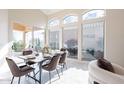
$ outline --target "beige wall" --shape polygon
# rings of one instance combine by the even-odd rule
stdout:
[[[107,10],[106,13],[106,31],[105,46],[105,58],[106,58],[110,61],[118,64],[124,66],[124,9],[120,10]]]

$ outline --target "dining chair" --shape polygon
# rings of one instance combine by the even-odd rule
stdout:
[[[68,50],[65,48],[61,48],[60,51],[64,51],[64,52]]]
[[[23,50],[22,55],[29,55],[33,53],[33,51],[31,50]]]
[[[63,70],[66,65],[66,69],[67,69],[67,65],[65,59],[66,61],[66,57],[67,53],[65,51],[63,54],[62,53],[59,61],[59,65],[61,66],[61,71],[63,74]]]
[[[29,73],[33,71],[33,72],[35,75],[34,71],[35,69],[29,66],[25,65],[18,67],[20,66],[16,66],[18,65],[11,59],[7,57],[6,58],[7,62],[11,72],[13,76],[11,81],[11,85],[13,83],[14,77],[19,77],[18,84],[20,84],[20,80],[21,76],[27,75]]]
[[[49,71],[49,79],[51,84],[51,71],[56,70],[57,73],[59,78],[60,78],[60,77],[59,73],[57,69],[57,64],[58,66],[59,60],[61,55],[59,54],[55,54],[51,59],[49,63],[42,66],[42,70],[43,69],[47,71]]]
[[[24,56],[33,54],[33,51],[31,50],[25,50],[23,51],[22,52],[23,57]],[[36,63],[32,61],[27,61],[26,64],[30,66],[30,65],[34,65]]]

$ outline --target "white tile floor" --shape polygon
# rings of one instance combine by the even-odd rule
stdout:
[[[62,75],[60,68],[59,70],[60,74],[60,78],[59,80],[57,73],[56,75],[56,71],[54,71],[51,73],[52,77],[52,84],[88,84],[88,70],[87,65],[88,67],[88,62],[78,63],[77,61],[67,60],[68,64],[67,62],[68,69],[66,71],[66,68],[63,72],[63,73]],[[10,72],[5,72],[7,73],[1,73],[0,76],[0,84],[9,84],[11,80],[12,75],[11,74]],[[30,78],[23,76],[22,78],[21,76],[21,84],[35,84],[35,81]],[[45,84],[49,84],[49,75],[47,71],[43,70],[42,79],[42,83]],[[15,78],[13,83],[16,84],[18,80],[18,78]],[[37,74],[37,78],[39,77]],[[38,84],[37,82],[36,84]]]

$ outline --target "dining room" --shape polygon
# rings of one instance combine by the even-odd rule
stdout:
[[[3,27],[4,32],[2,32],[6,35],[3,37],[3,44],[1,44],[0,55],[0,61],[1,59],[0,68],[1,72],[0,73],[0,84],[76,84],[80,83],[80,84],[84,83],[88,84],[88,65],[87,61],[83,62],[83,63],[80,61],[74,58],[69,58],[69,54],[70,54],[67,49],[63,46],[65,45],[61,43],[59,43],[62,39],[58,37],[55,31],[54,30],[51,34],[49,27],[48,25],[47,27],[48,21],[48,15],[50,14],[45,14],[47,10],[33,9],[24,9],[26,10],[20,9],[7,9],[3,10],[0,10],[1,15],[5,16],[2,18],[5,23]],[[59,12],[64,10],[51,10],[51,14]],[[75,53],[77,55],[75,51],[73,54],[75,57]],[[62,32],[60,31],[59,35]],[[7,29],[4,28],[9,28]],[[59,41],[56,40],[58,39]],[[81,78],[83,77],[84,79]]]
[[[123,43],[121,42],[123,39],[123,35],[122,31],[123,31],[122,21],[124,13],[123,10],[99,9],[0,9],[0,39],[1,39],[0,44],[0,84],[59,84],[73,84],[71,83],[77,84],[81,83],[82,84],[88,84],[89,72],[89,65],[92,61],[104,58],[123,67],[123,51],[121,50],[123,47]],[[113,42],[113,38],[114,40],[119,42]],[[116,28],[118,31],[117,33]]]

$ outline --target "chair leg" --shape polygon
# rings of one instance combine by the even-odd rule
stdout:
[[[13,75],[11,82],[12,85],[14,78],[14,77]]]
[[[58,76],[60,80],[60,76],[58,70],[56,68],[56,71],[58,75]]]
[[[51,83],[51,74],[49,70],[49,75],[50,85]]]
[[[61,65],[61,71],[63,75],[63,65]]]
[[[20,78],[22,77],[19,77],[18,84],[20,84]]]
[[[65,62],[64,66],[65,65],[67,71],[67,64]]]

